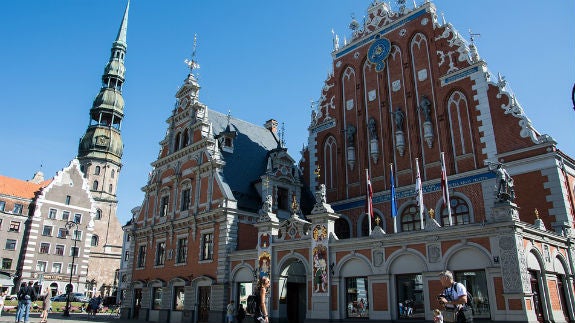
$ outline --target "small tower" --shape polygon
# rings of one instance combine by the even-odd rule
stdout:
[[[121,136],[121,125],[123,117],[124,101],[122,95],[122,87],[125,80],[125,71],[124,62],[127,46],[126,40],[128,20],[129,5],[128,1],[116,39],[112,45],[110,57],[102,76],[102,85],[100,91],[94,100],[89,113],[90,117],[88,128],[80,140],[77,157],[81,165],[81,169],[89,184],[91,194],[95,202],[94,227],[95,238],[91,246],[91,255],[87,280],[96,282],[88,288],[103,295],[110,293],[109,288],[115,284],[115,271],[119,269],[122,244],[122,229],[116,214],[118,200],[116,194],[123,151],[123,142]]]

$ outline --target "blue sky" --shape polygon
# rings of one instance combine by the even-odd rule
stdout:
[[[360,22],[372,0],[214,1],[156,1],[132,0],[130,7],[124,97],[126,104],[122,131],[125,147],[118,191],[120,220],[124,224],[131,216],[130,210],[141,204],[144,195],[141,191],[166,131],[166,122],[175,101],[174,95],[188,73],[183,59],[190,57],[195,32],[198,36],[197,59],[200,65],[200,100],[210,108],[261,125],[271,117],[285,124],[285,137],[289,151],[299,161],[301,146],[306,143],[310,114],[310,100],[319,98],[327,73],[331,71],[332,29],[342,38],[351,34],[348,28],[352,13]],[[4,122],[0,129],[3,157],[0,163],[0,174],[27,180],[41,167],[46,177],[51,177],[76,156],[78,143],[88,124],[88,112],[100,86],[101,77],[120,23],[127,0],[99,0],[19,1],[3,1],[0,13],[0,37],[2,44],[0,55],[0,108]],[[575,157],[575,142],[572,129],[575,125],[575,115],[570,98],[575,78],[575,1],[458,1],[436,0],[436,8],[468,40],[470,30],[481,35],[475,38],[479,53],[494,76],[502,73],[536,129],[553,137],[561,150]],[[407,1],[407,7],[413,7],[413,1]]]

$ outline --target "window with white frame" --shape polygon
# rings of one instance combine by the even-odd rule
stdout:
[[[74,215],[74,222],[78,224],[80,224],[82,221],[82,214],[77,213],[75,214]]]
[[[61,273],[62,271],[62,263],[53,263],[52,266],[52,273]]]
[[[67,272],[68,274],[72,273],[73,275],[77,274],[77,264],[74,264],[73,269],[72,271],[72,264],[68,264],[67,268]]]
[[[56,219],[57,214],[57,210],[52,208],[49,211],[48,218],[51,219]]]
[[[18,221],[11,221],[10,223],[9,232],[19,232],[20,226],[21,223]]]
[[[40,246],[39,253],[44,254],[45,254],[49,253],[50,247],[50,243],[41,243]]]
[[[0,212],[4,212],[5,210],[5,201],[0,201]]]
[[[8,239],[6,240],[5,249],[8,250],[15,250],[16,248],[17,241],[14,239]]]
[[[79,247],[71,247],[70,250],[70,256],[77,257],[79,256]]]
[[[82,238],[82,231],[80,230],[74,230],[74,234],[73,239],[76,240],[81,240]]]
[[[64,254],[65,246],[63,245],[56,245],[55,250],[55,254],[61,256],[65,255]]]
[[[212,260],[213,258],[213,232],[209,232],[211,233],[204,233],[202,236],[201,260]]]
[[[43,261],[39,261],[37,262],[36,271],[44,272],[46,271],[47,263],[48,262]]]
[[[53,227],[51,226],[45,225],[43,228],[42,235],[45,236],[52,236]]]
[[[69,220],[70,216],[70,212],[68,211],[63,211],[62,214],[62,220],[67,221]]]
[[[2,258],[2,269],[5,270],[11,270],[12,263],[12,259],[8,258]]]
[[[59,228],[57,237],[60,238],[66,238],[68,233],[68,230],[65,228]]]
[[[98,246],[99,242],[99,236],[97,235],[93,235],[91,238],[91,246]]]
[[[16,214],[22,214],[23,209],[23,205],[18,203],[17,202],[14,206],[13,213]]]

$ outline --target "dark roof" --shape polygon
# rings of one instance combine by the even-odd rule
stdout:
[[[236,118],[230,117],[229,122],[230,127],[227,131],[235,131],[236,135],[233,145],[234,146],[233,153],[221,151],[222,156],[226,164],[223,169],[223,179],[229,186],[238,203],[238,208],[250,211],[257,211],[261,205],[261,198],[253,185],[266,170],[268,152],[278,147],[278,143],[271,131],[265,128]],[[212,129],[215,136],[226,130],[228,126],[228,116],[210,109],[208,117],[212,124]]]

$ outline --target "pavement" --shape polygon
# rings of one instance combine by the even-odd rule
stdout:
[[[99,313],[94,317],[86,313],[71,313],[69,317],[65,317],[60,313],[53,312],[48,314],[48,323],[61,323],[84,322],[116,323],[128,323],[145,322],[131,319],[121,319],[118,317],[114,317],[107,313]],[[10,313],[2,312],[2,314],[0,317],[0,323],[15,323],[15,313]],[[30,323],[36,323],[40,322],[40,313],[35,312],[30,314]]]

